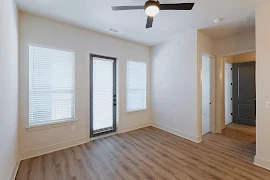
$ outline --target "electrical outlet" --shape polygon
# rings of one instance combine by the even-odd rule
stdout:
[[[265,107],[268,108],[270,108],[270,101],[266,101],[265,103]]]
[[[175,118],[173,119],[176,124],[177,119]]]
[[[168,117],[166,115],[165,118],[166,122],[168,119]]]
[[[75,126],[73,126],[75,125],[71,126],[71,129],[74,133],[75,129]]]
[[[158,96],[157,92],[155,95],[156,99]]]

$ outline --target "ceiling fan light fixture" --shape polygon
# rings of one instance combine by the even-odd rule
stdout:
[[[146,15],[152,17],[156,16],[159,12],[160,8],[160,3],[157,1],[147,1],[145,5],[145,11]]]
[[[161,3],[157,0],[148,0],[145,4],[144,6],[140,5],[132,6],[112,6],[112,10],[115,11],[135,10],[143,10],[143,8],[145,12],[148,17],[147,16],[146,28],[152,28],[153,24],[154,17],[158,14],[160,10],[182,10],[180,11],[187,10],[192,10],[195,3],[183,3],[165,4],[159,4]]]

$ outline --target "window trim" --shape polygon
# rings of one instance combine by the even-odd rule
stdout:
[[[125,112],[127,114],[134,114],[141,113],[148,110],[148,105],[147,101],[148,97],[147,90],[148,92],[148,70],[147,72],[148,68],[148,63],[147,61],[139,60],[127,59],[126,62],[126,88],[125,97],[126,95],[125,102],[126,103]],[[127,109],[127,95],[128,85],[127,70],[128,70],[127,67],[128,61],[140,63],[145,63],[146,65],[146,90],[145,88],[146,92],[146,96],[145,101],[146,104],[144,109],[130,110],[129,112]]]
[[[60,127],[66,126],[73,125],[76,123],[77,123],[78,120],[76,119],[71,119],[73,120],[68,120],[57,122],[43,124],[37,125],[28,126],[25,128],[29,131],[36,131],[46,129],[50,129]]]
[[[34,43],[28,42],[27,44],[28,50],[27,48],[28,54],[28,97],[28,122],[26,127],[24,127],[30,131],[33,131],[38,130],[47,129],[64,126],[67,125],[72,124],[78,121],[76,118],[76,54],[74,50],[64,48],[60,48],[55,46],[45,45]],[[51,49],[55,50],[64,51],[72,53],[74,53],[74,118],[70,118],[62,119],[58,121],[49,122],[40,124],[35,124],[31,125],[30,122],[30,79],[30,71],[29,66],[30,68],[30,63],[29,56],[30,58],[29,52],[30,46],[38,47],[43,48]]]
[[[28,51],[30,46],[34,46],[42,48],[46,48],[55,50],[64,51],[71,52],[75,54],[75,58],[76,60],[76,56],[75,51],[70,49],[57,47],[56,46],[44,45],[45,44],[31,43],[29,42],[27,43],[28,47]],[[29,55],[28,57],[28,62],[29,60]]]

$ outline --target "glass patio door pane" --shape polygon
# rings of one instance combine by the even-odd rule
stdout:
[[[91,122],[92,120],[91,126],[92,134],[95,135],[102,133],[103,134],[107,132],[115,130],[115,108],[116,104],[115,89],[115,59],[110,59],[97,57],[93,57],[92,60],[92,97],[92,104],[91,102],[92,108],[92,117]]]

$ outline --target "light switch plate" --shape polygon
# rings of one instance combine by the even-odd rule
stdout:
[[[265,103],[265,107],[268,108],[270,108],[270,101],[266,101]]]

